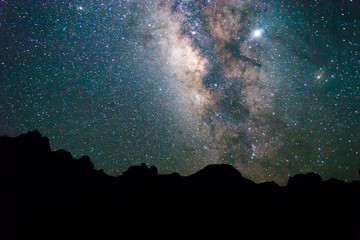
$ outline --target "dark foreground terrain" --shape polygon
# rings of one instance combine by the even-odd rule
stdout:
[[[360,182],[347,183],[334,179],[323,182],[320,176],[314,173],[300,174],[290,178],[286,187],[281,187],[272,182],[257,184],[243,177],[239,172],[229,165],[211,165],[188,177],[183,177],[177,174],[159,175],[155,167],[148,168],[144,165],[131,168],[120,177],[112,177],[105,174],[100,170],[96,170],[88,157],[73,159],[70,153],[63,150],[52,152],[47,138],[36,131],[13,138],[0,136],[0,239],[174,239],[340,239],[360,239]]]

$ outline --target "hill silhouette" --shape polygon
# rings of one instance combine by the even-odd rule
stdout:
[[[353,240],[360,239],[360,182],[347,183],[334,179],[323,181],[316,173],[300,174],[290,178],[287,186],[282,187],[273,182],[257,184],[245,178],[236,169],[229,165],[211,165],[188,177],[183,177],[178,174],[160,175],[155,167],[148,168],[145,164],[131,167],[120,176],[116,177],[106,175],[102,170],[96,170],[88,156],[76,160],[65,150],[51,151],[48,138],[42,136],[37,130],[17,137],[0,137],[0,239],[164,239],[330,239]]]

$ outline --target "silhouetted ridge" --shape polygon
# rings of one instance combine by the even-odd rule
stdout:
[[[204,186],[212,188],[216,187],[224,189],[227,188],[233,188],[237,186],[251,185],[255,183],[243,177],[241,173],[232,166],[227,164],[212,164],[214,165],[209,165],[205,167],[199,171],[190,176],[189,175],[189,180],[201,185],[204,189]]]
[[[360,239],[360,182],[346,183],[335,178],[322,182],[321,177],[315,173],[299,174],[289,179],[287,186],[281,187],[273,182],[257,184],[245,178],[232,166],[224,164],[207,166],[191,176],[183,177],[176,173],[168,175],[158,174],[155,166],[148,167],[144,164],[131,167],[119,177],[108,176],[101,170],[96,170],[89,157],[74,159],[70,153],[64,150],[51,151],[48,138],[42,137],[37,130],[15,137],[0,137],[0,239],[174,239],[271,239],[282,240],[289,239],[356,240]]]
[[[122,176],[124,177],[137,178],[157,177],[157,171],[156,167],[152,166],[149,168],[145,165],[147,164],[142,163],[141,166],[131,166],[128,170],[124,172]]]
[[[10,137],[6,136],[0,136],[0,154],[4,155],[5,154],[20,154],[24,153],[29,154],[43,154],[51,152],[49,141],[50,140],[46,137],[41,136],[40,132],[36,130],[36,131],[26,133],[28,134],[23,134],[15,138]]]
[[[205,167],[201,170],[196,173],[193,174],[192,177],[212,177],[217,178],[221,177],[226,178],[242,178],[242,177],[241,173],[232,166],[227,164],[212,164],[214,165],[209,165]]]
[[[309,172],[311,173],[302,174],[298,174],[294,176],[289,178],[287,186],[290,188],[295,188],[299,189],[312,188],[318,186],[322,183],[322,179],[320,175],[316,174],[317,173]]]

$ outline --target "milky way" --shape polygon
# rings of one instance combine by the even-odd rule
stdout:
[[[97,167],[112,175],[120,174],[130,166],[143,162],[157,166],[161,173],[178,172],[187,176],[210,163],[231,163],[247,177],[259,182],[273,180],[282,183],[290,176],[300,172],[315,171],[325,178],[336,177],[350,181],[357,178],[357,170],[360,166],[360,133],[359,116],[360,106],[359,59],[360,43],[360,3],[352,1],[253,1],[249,0],[168,1],[2,1],[0,5],[0,33],[3,37],[0,41],[0,134],[16,135],[36,128],[49,137],[53,149],[65,148],[76,156],[89,155]]]

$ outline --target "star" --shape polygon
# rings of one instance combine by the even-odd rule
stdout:
[[[255,29],[252,33],[252,37],[254,38],[258,38],[262,37],[262,36],[264,32],[265,31],[261,28],[257,29]]]

